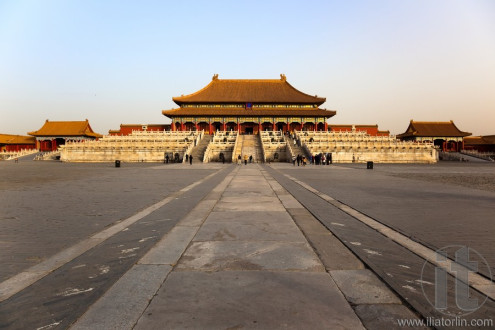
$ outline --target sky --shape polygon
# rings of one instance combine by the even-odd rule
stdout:
[[[495,1],[488,0],[314,1],[256,1],[128,1],[74,0],[0,1],[0,133],[24,135],[41,127],[46,119],[54,121],[88,120],[95,131],[104,135],[123,124],[159,124],[171,122],[160,111],[177,107],[171,97],[195,92],[209,83],[214,73],[221,79],[278,79],[285,74],[289,83],[302,92],[327,98],[322,107],[338,113],[327,122],[337,124],[378,124],[380,129],[396,134],[404,132],[411,119],[419,121],[454,121],[459,129],[478,135],[495,134]]]

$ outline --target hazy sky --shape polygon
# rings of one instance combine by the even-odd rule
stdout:
[[[322,107],[338,111],[328,123],[351,124],[375,124],[394,133],[403,133],[411,119],[429,121],[454,121],[460,129],[475,134],[495,134],[495,1],[457,0],[343,1],[233,1],[72,1],[68,0],[0,1],[0,133],[21,134],[40,128],[45,120],[89,120],[95,131],[105,134],[111,129],[118,129],[120,124],[169,123],[160,111],[176,107],[171,97],[192,93],[208,84],[215,73],[221,78],[249,78],[278,79],[283,72],[293,86],[306,93],[327,98]]]

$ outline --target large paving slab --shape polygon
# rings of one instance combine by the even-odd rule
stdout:
[[[222,222],[229,223],[234,221],[240,224],[270,223],[279,225],[283,225],[293,223],[292,219],[288,213],[284,211],[223,211],[213,210],[208,216],[208,223],[214,222],[217,223]]]
[[[172,272],[136,325],[135,329],[240,329],[247,328],[270,329],[363,329],[362,324],[326,273],[309,273],[237,271],[227,272]]]
[[[236,199],[220,200],[217,204],[214,209],[216,211],[285,211],[285,209],[280,202],[278,198],[274,197],[261,199],[262,198],[249,198],[248,196],[244,196]]]
[[[332,279],[301,231],[285,208],[283,203],[294,208],[302,208],[286,191],[257,166],[241,166],[237,171],[180,259],[138,322],[135,329],[174,329],[178,328],[227,329],[254,328],[270,329],[279,328],[299,329],[303,328],[352,329],[363,328],[361,322]]]
[[[209,241],[207,242],[195,242],[190,245],[177,265],[177,270],[195,270],[208,271],[231,270],[271,270],[304,271],[310,272],[315,271],[324,271],[322,264],[307,243],[278,242],[266,241]]]
[[[281,225],[269,221],[263,222],[258,222],[254,224],[249,223],[245,220],[237,221],[233,218],[232,222],[215,222],[211,221],[204,224],[194,239],[196,241],[213,241],[232,240],[255,241],[280,241],[301,242],[305,242],[306,240],[295,224],[290,223]],[[255,212],[249,216],[255,217],[262,216],[261,212]]]
[[[210,214],[194,239],[196,241],[214,241],[231,240],[254,241],[278,241],[301,242],[306,242],[306,240],[298,228],[291,219],[287,212],[271,212],[267,215],[264,211],[236,212],[224,211],[226,212],[212,212]]]

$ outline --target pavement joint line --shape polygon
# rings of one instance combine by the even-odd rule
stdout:
[[[375,274],[375,273],[368,269],[362,269],[354,270],[356,269],[338,270],[328,270],[324,264],[326,273],[328,273],[338,289],[350,304],[352,301],[344,291],[340,283],[338,284],[334,274],[352,274],[358,271],[363,271],[367,270],[369,273],[369,275],[377,281],[383,284],[382,292],[386,293],[389,297],[386,301],[378,302],[374,302],[375,305],[394,304],[403,305],[400,299],[394,291],[390,289],[386,283]],[[272,183],[280,186],[280,192],[284,191],[295,199],[295,197],[289,192],[275,179],[267,172],[262,172],[272,188],[273,189]],[[301,228],[298,226],[309,243],[310,240]],[[305,209],[303,205],[296,199],[296,201],[301,207]],[[275,192],[278,198],[280,199],[279,193]],[[313,216],[308,210],[309,214],[313,217]],[[318,221],[316,217],[314,221]],[[267,179],[272,177],[272,180]],[[331,200],[335,200],[334,199],[330,197]],[[296,224],[297,226],[297,222],[293,220]],[[314,252],[318,255],[317,251]]]
[[[451,271],[453,269],[462,269],[471,273],[468,278],[469,286],[480,292],[495,301],[495,284],[490,280],[477,273],[475,273],[463,266],[449,259],[445,261],[438,261],[437,254],[435,251],[411,239],[391,228],[347,205],[325,194],[287,174],[283,174],[284,176],[305,188],[319,197],[337,207],[342,211],[373,229],[429,262],[437,266],[442,268],[452,276],[456,276],[457,271]],[[457,266],[455,268],[451,265]]]
[[[228,185],[235,175],[230,173],[201,201],[185,216],[156,244],[136,263],[141,264],[169,265],[173,267],[175,266],[196,235],[199,229],[211,212],[220,198],[219,196],[214,203],[211,203],[206,210],[202,210],[202,202],[208,200],[208,196],[213,193],[213,191],[219,187],[225,190]],[[202,212],[201,221],[196,225],[183,225],[185,219],[187,219],[191,214],[196,215],[198,210]],[[165,253],[164,250],[171,250],[175,247],[175,251],[172,251],[173,257],[169,256],[168,262],[164,262],[163,259],[159,260],[161,255]],[[175,235],[180,238],[180,242],[174,242]],[[176,244],[173,248],[169,246],[171,242]]]
[[[144,209],[122,221],[120,221],[112,226],[101,231],[57,253],[46,260],[27,269],[15,275],[0,283],[0,302],[4,301],[38,281],[50,273],[76,258],[132,224],[145,217],[184,193],[190,189],[202,183],[220,172],[224,169],[222,168],[198,181],[178,191],[173,193],[162,200]]]
[[[125,315],[128,328],[133,328],[142,316],[155,294],[159,291],[161,287],[175,267],[178,261],[189,246],[202,225],[213,209],[216,204],[214,204],[205,211],[201,223],[196,226],[182,226],[181,222],[197,209],[201,209],[200,203],[181,219],[173,229],[168,233],[134,265],[96,302],[71,326],[71,329],[117,328],[122,328],[122,317],[120,317],[122,310],[133,311],[132,315]],[[123,300],[118,298],[122,296],[122,292],[126,292],[132,290],[135,283],[140,283],[142,274],[139,269],[143,267],[152,267],[171,267],[161,277],[158,281],[150,281],[146,287],[146,294],[131,297],[132,299]],[[163,262],[157,261],[157,252],[161,252],[173,240],[172,236],[182,229],[190,229],[189,235],[174,252],[174,259],[169,262]],[[209,195],[219,190],[219,186],[223,192],[239,170],[235,169],[224,178],[202,201],[207,200]],[[123,302],[117,306],[113,306],[112,302]],[[217,197],[217,202],[221,198]],[[105,313],[100,312],[105,309]]]

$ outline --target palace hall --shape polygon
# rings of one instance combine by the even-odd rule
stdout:
[[[208,134],[212,134],[218,131],[236,131],[242,134],[256,134],[260,131],[328,131],[326,120],[334,116],[337,112],[319,108],[327,99],[304,93],[295,88],[287,81],[286,76],[282,74],[280,79],[219,79],[216,73],[210,83],[200,90],[192,94],[173,97],[173,101],[180,107],[174,109],[162,111],[163,115],[172,119],[171,130],[176,131],[199,131],[203,130]]]

